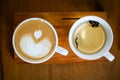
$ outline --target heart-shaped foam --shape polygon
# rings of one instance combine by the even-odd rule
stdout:
[[[42,31],[40,30],[36,30],[34,33],[34,37],[37,39],[39,39],[42,35]]]
[[[41,41],[37,43],[35,43],[31,35],[26,35],[22,37],[20,41],[20,47],[23,52],[27,55],[34,58],[39,58],[44,56],[48,54],[50,50],[52,45],[48,38],[46,38]]]

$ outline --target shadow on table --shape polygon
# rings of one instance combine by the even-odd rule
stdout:
[[[13,28],[15,28],[13,27],[13,14],[11,13],[9,15],[8,14],[6,14],[6,17],[3,22],[5,22],[5,23],[3,23],[5,28],[3,30],[4,31],[4,36],[3,37],[6,37],[4,38],[6,41],[3,42],[6,42],[4,43],[6,45],[6,47],[12,57],[14,58],[14,51],[13,51],[13,47],[12,47],[12,35],[13,35],[14,29]],[[5,38],[6,38],[6,39]]]

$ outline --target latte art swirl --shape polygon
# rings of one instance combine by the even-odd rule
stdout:
[[[32,37],[32,36],[28,34],[28,35],[23,36],[20,41],[20,47],[24,53],[28,56],[35,58],[38,58],[43,57],[48,54],[48,53],[50,50],[52,45],[48,38],[46,38],[37,43],[35,43],[35,42]]]
[[[52,28],[45,22],[41,20],[37,19],[33,20],[30,20],[19,25],[19,26],[16,30],[14,40],[15,47],[16,49],[16,53],[18,53],[18,57],[19,56],[23,58],[27,61],[28,61],[28,60],[33,62],[38,61],[45,59],[53,54],[54,51],[56,46],[56,37]]]

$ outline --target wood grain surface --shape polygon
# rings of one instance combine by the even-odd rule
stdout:
[[[120,22],[120,0],[0,0],[0,45],[1,43],[0,51],[1,57],[0,55],[1,61],[1,75],[2,79],[0,80],[120,80],[120,33],[120,26],[119,28]],[[50,64],[39,64],[35,65],[31,64],[16,64],[14,57],[14,51],[12,45],[12,36],[14,31],[13,24],[14,14],[17,13],[24,13],[39,12],[43,13],[46,12],[106,12],[107,14],[107,20],[109,24],[110,24],[113,31],[114,37],[113,45],[112,46],[110,50],[111,54],[112,52],[115,57],[115,59],[113,62],[103,61],[104,62],[98,61],[89,62],[83,61],[82,63],[80,62],[74,62]],[[61,46],[61,43],[58,44]]]
[[[49,60],[43,63],[63,63],[78,62],[87,62],[92,61],[90,60],[85,60],[78,57],[74,54],[70,48],[68,41],[68,39],[69,31],[73,23],[78,19],[84,16],[93,15],[98,16],[106,20],[106,12],[45,12],[47,13],[43,12],[45,13],[16,13],[14,14],[14,18],[13,23],[16,28],[18,24],[24,20],[28,18],[38,17],[41,18],[45,19],[51,23],[53,25],[57,32],[59,41],[58,44],[63,47],[67,49],[69,52],[70,53],[66,56],[61,55],[57,53]],[[16,63],[26,63],[22,60],[15,54],[14,57],[15,55],[15,59]],[[101,58],[97,60],[92,60],[93,61],[108,61],[104,58]]]

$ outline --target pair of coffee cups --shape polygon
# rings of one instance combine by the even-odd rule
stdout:
[[[62,47],[58,46],[58,36],[56,31],[52,24],[46,20],[41,18],[30,18],[21,22],[14,31],[12,41],[14,50],[18,57],[24,61],[30,63],[35,64],[42,63],[48,60],[57,52],[65,56],[70,52],[66,49]],[[113,42],[113,33],[111,28],[109,24],[103,19],[97,16],[84,16],[76,21],[71,27],[70,31],[69,32],[68,40],[70,47],[75,54],[79,57],[83,59],[90,60],[95,60],[100,58],[104,56],[104,57],[110,61],[113,61],[115,57],[109,52]],[[105,34],[101,34],[100,35],[98,25],[100,24],[103,30],[103,33],[105,33]],[[89,54],[84,52],[84,51],[88,50],[88,53],[89,53],[91,49],[92,50],[94,51]],[[45,33],[47,33],[48,37],[44,37],[44,32]],[[92,27],[89,29],[86,26],[89,25]],[[45,29],[47,32],[44,31],[44,28],[47,24],[47,26]],[[79,38],[74,35],[81,35]],[[30,33],[33,32],[33,34],[27,34]],[[91,33],[93,27],[93,29],[94,31],[92,32]],[[95,31],[97,32],[99,33],[94,33]],[[96,44],[100,44],[96,46],[95,46]],[[37,25],[39,27],[37,28],[36,27]],[[41,41],[40,37],[41,38],[43,39]],[[94,48],[96,49],[96,51],[95,52]],[[84,24],[85,22],[85,26],[83,26]],[[90,42],[92,39],[92,43]],[[82,49],[83,47],[84,45],[84,49]],[[97,37],[93,36],[96,35]],[[53,38],[54,36],[54,39],[50,39]],[[81,36],[82,38],[82,39],[80,38]],[[93,45],[94,47],[92,49]],[[37,21],[39,22],[34,22]],[[30,30],[32,29],[33,31]],[[81,26],[82,24],[82,28]],[[35,27],[36,29],[34,29]],[[97,30],[98,27],[98,31]],[[42,35],[43,37],[41,37]],[[54,47],[53,45],[54,43]],[[79,50],[78,48],[79,46]],[[34,25],[35,23],[35,26]],[[33,27],[30,27],[31,26]],[[41,27],[43,28],[40,28]],[[94,37],[91,37],[92,36]],[[101,39],[103,40],[100,40]],[[94,40],[96,41],[93,41]]]

